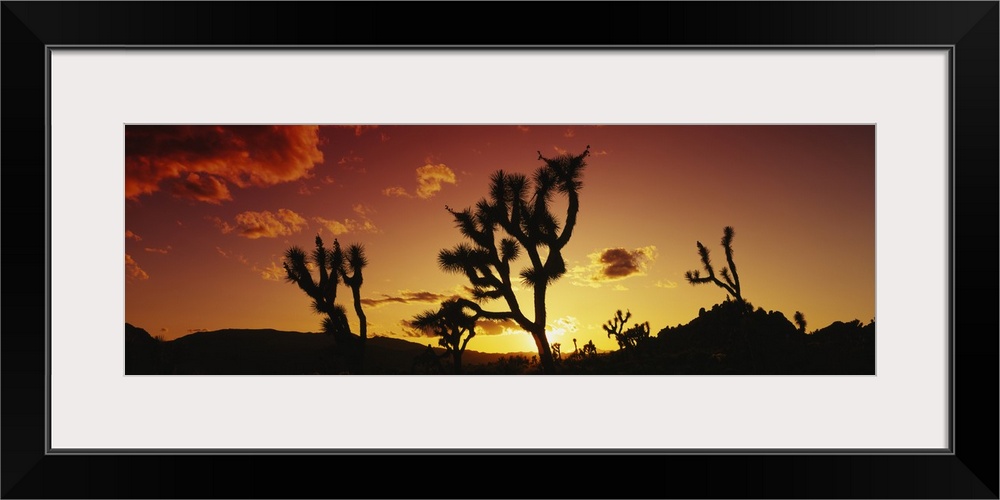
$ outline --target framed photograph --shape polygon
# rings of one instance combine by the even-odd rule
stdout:
[[[8,185],[44,185],[45,200],[19,201],[7,214],[44,213],[9,225],[43,248],[4,247],[10,267],[45,269],[41,290],[7,299],[7,310],[38,312],[4,334],[4,496],[302,496],[316,481],[294,484],[256,473],[253,486],[241,482],[248,456],[270,472],[318,465],[356,474],[375,467],[401,471],[389,485],[345,486],[330,496],[414,496],[434,493],[409,489],[439,465],[488,457],[540,473],[542,460],[567,460],[534,495],[769,497],[997,497],[996,428],[975,423],[996,420],[997,341],[995,313],[976,309],[996,253],[983,246],[997,228],[997,3],[594,4],[603,14],[568,13],[586,24],[605,19],[619,46],[583,33],[569,45],[519,45],[487,38],[527,10],[514,3],[459,45],[440,44],[424,27],[402,26],[385,40],[359,19],[414,19],[416,5],[332,4],[334,33],[320,27],[312,4],[111,4],[10,2],[3,9],[6,102],[38,102],[4,108],[4,166],[23,163],[30,181],[8,174]],[[624,454],[650,477],[626,483],[611,477],[580,481],[588,468],[618,467]],[[482,467],[449,485],[462,490],[500,482]],[[489,495],[526,496],[523,486],[500,484]],[[716,20],[702,32],[681,21],[694,18]],[[293,33],[275,27],[273,19],[295,20]],[[194,478],[211,479],[215,490],[197,490]]]

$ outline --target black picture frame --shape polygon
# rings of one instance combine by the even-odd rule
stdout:
[[[535,497],[890,498],[998,498],[998,336],[996,267],[998,215],[998,54],[1000,3],[986,2],[682,2],[542,3],[96,2],[2,2],[2,159],[5,193],[3,263],[8,272],[0,339],[2,362],[2,494],[4,498],[189,497]],[[761,46],[818,47],[951,46],[953,84],[952,249],[953,454],[857,454],[655,455],[437,454],[289,455],[187,454],[54,455],[46,453],[46,282],[17,275],[19,267],[36,276],[45,268],[49,250],[45,219],[47,170],[47,47],[132,45],[244,47],[249,46],[418,45],[642,46]],[[382,480],[359,480],[372,471]]]

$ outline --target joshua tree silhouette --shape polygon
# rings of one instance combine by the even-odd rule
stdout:
[[[714,283],[732,295],[741,306],[745,303],[741,293],[740,280],[733,257],[732,241],[735,233],[731,226],[726,226],[721,240],[726,256],[728,267],[723,267],[719,273],[724,281],[720,281],[716,276],[709,257],[709,251],[699,240],[697,244],[698,252],[707,275],[703,278],[699,270],[687,271],[685,275],[687,281],[693,285],[707,283]]]
[[[313,300],[312,306],[315,312],[326,315],[321,325],[325,332],[334,336],[343,353],[351,359],[355,371],[361,371],[363,356],[363,345],[351,332],[344,307],[335,303],[340,277],[348,275],[344,272],[345,258],[338,241],[334,240],[333,249],[326,249],[321,237],[317,236],[315,240],[316,247],[309,262],[305,253],[300,247],[294,246],[286,250],[283,264],[286,274],[285,281],[296,284]],[[366,327],[360,306],[359,289],[361,285],[361,274],[360,269],[365,264],[363,252],[359,250],[360,259],[358,268],[352,264],[355,298],[355,306],[362,320],[362,330]],[[318,271],[318,282],[314,279],[309,267],[311,263]]]
[[[609,338],[614,336],[619,345],[619,349],[627,349],[636,347],[643,339],[648,338],[650,331],[649,323],[637,324],[625,331],[625,324],[632,316],[629,310],[623,315],[622,310],[617,310],[615,316],[601,327],[606,331]]]
[[[440,308],[436,311],[426,311],[416,316],[410,322],[411,326],[420,330],[431,332],[441,337],[438,344],[446,349],[446,355],[450,354],[453,359],[454,369],[456,374],[462,373],[461,357],[468,343],[475,335],[476,316],[466,313],[466,307],[456,299],[451,299],[441,303]]]
[[[343,262],[343,255],[339,243],[335,240],[333,249],[326,249],[321,238],[317,236],[315,240],[316,247],[313,252],[311,262],[318,270],[319,278],[318,282],[313,279],[306,254],[300,247],[294,246],[286,250],[283,265],[286,272],[286,281],[298,285],[313,301],[313,308],[315,312],[328,315],[323,323],[324,331],[336,335],[349,333],[344,308],[335,303],[339,281],[339,272]]]
[[[474,311],[475,318],[498,319],[512,319],[533,336],[544,373],[552,373],[555,369],[552,353],[545,334],[547,288],[567,271],[561,252],[572,236],[577,220],[582,173],[586,165],[584,160],[589,154],[589,148],[579,155],[564,155],[550,159],[538,154],[545,164],[538,168],[530,181],[523,174],[513,174],[498,170],[492,175],[489,196],[480,200],[475,207],[459,211],[445,207],[454,218],[457,227],[473,244],[462,243],[449,250],[441,250],[437,261],[445,271],[463,273],[473,286],[473,295],[477,302],[503,298],[509,308],[505,311],[486,311],[476,302],[461,298],[460,303]],[[532,288],[534,317],[530,319],[524,314],[513,291],[512,264],[524,250],[531,264],[520,272],[521,283]],[[566,219],[561,223],[551,211],[550,203],[556,193],[567,196]]]

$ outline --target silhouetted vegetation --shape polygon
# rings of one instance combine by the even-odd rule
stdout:
[[[367,334],[367,324],[360,302],[360,288],[363,280],[362,270],[367,264],[363,249],[360,245],[352,245],[349,250],[349,255],[346,261],[338,241],[334,240],[333,249],[326,249],[320,235],[315,238],[315,248],[309,261],[304,250],[294,245],[286,251],[283,266],[286,272],[286,281],[295,284],[311,298],[314,312],[328,316],[322,321],[322,330],[334,337],[338,345],[339,353],[350,360],[350,371],[356,373],[363,372],[364,344]],[[355,310],[359,317],[362,335],[358,337],[351,332],[344,307],[335,303],[341,276],[354,292]],[[310,264],[317,270],[318,278],[314,278],[310,269]],[[346,266],[351,268],[352,275],[347,275]]]
[[[737,302],[742,303],[744,300],[742,295],[739,277],[733,257],[732,241],[734,236],[734,229],[730,226],[726,226],[721,241],[727,259],[728,267],[723,267],[719,273],[725,281],[720,281],[715,273],[709,257],[709,251],[699,240],[696,243],[701,260],[707,276],[702,277],[700,270],[688,271],[685,274],[687,281],[693,285],[707,283],[713,283],[727,291]]]
[[[559,372],[568,375],[648,374],[665,375],[717,374],[722,375],[766,374],[793,375],[820,374],[875,374],[875,321],[863,324],[858,320],[839,322],[805,334],[781,313],[728,300],[702,311],[687,324],[664,328],[634,347],[599,353],[591,340],[571,355],[559,357]],[[351,364],[339,352],[337,343],[331,335],[264,330],[225,330],[197,333],[169,341],[158,341],[143,330],[126,323],[125,332],[125,374],[228,374],[353,374]],[[368,340],[366,374],[455,374],[454,357],[449,350],[391,338],[376,336]],[[484,353],[463,349],[460,364],[464,375],[527,375],[544,373],[538,358],[527,353]],[[756,356],[752,358],[743,332],[755,338]]]
[[[465,306],[473,310],[476,318],[513,320],[534,338],[543,370],[547,373],[555,372],[555,363],[545,331],[547,287],[567,271],[561,252],[572,236],[577,220],[582,174],[590,146],[580,155],[563,155],[553,159],[545,158],[540,152],[538,158],[545,163],[535,171],[532,180],[521,174],[513,174],[498,170],[492,175],[488,198],[481,199],[474,208],[456,211],[446,206],[461,233],[471,241],[439,253],[438,263],[446,271],[465,274],[472,286],[474,298],[478,301],[504,299],[508,307],[507,311],[486,311],[476,302],[460,299]],[[524,314],[513,291],[512,264],[524,251],[530,264],[519,272],[521,282],[532,289],[534,318],[530,319]],[[565,195],[568,203],[565,220],[560,222],[551,210],[551,201],[556,194]]]
[[[793,320],[801,333],[805,333],[805,331],[807,324],[803,313],[799,311],[796,311],[793,316]]]
[[[649,322],[645,322],[641,324],[637,323],[632,327],[626,330],[625,327],[632,315],[629,310],[623,315],[622,310],[618,309],[614,317],[602,326],[610,339],[613,335],[619,346],[619,349],[633,349],[649,338],[650,328]]]
[[[456,299],[452,299],[442,302],[438,310],[423,312],[410,321],[410,325],[419,330],[432,333],[440,337],[439,344],[446,349],[445,355],[451,355],[453,362],[453,367],[456,374],[462,373],[461,357],[468,343],[475,335],[476,316],[466,313],[466,307]]]

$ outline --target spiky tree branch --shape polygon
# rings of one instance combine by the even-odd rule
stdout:
[[[723,267],[719,273],[723,280],[718,278],[711,263],[709,251],[700,241],[696,242],[700,257],[707,276],[702,276],[700,270],[687,271],[684,276],[691,285],[713,283],[727,291],[740,303],[744,303],[741,291],[740,283],[733,256],[732,244],[734,231],[730,225],[724,228],[724,234],[721,240],[726,256],[728,267]]]
[[[634,324],[634,326],[625,331],[625,325],[632,315],[630,311],[626,311],[624,315],[621,310],[617,310],[613,318],[601,327],[606,331],[609,338],[614,336],[619,345],[619,349],[627,349],[636,347],[643,339],[648,337],[650,332],[650,327],[648,322]]]
[[[314,280],[305,252],[295,245],[286,251],[283,266],[286,272],[285,281],[295,284],[313,300],[312,305],[315,312],[327,315],[329,321],[324,323],[324,328],[328,333],[341,334],[350,334],[350,329],[340,330],[346,323],[346,318],[340,318],[344,315],[343,308],[339,308],[335,303],[339,281],[339,271],[342,266],[343,256],[339,243],[335,240],[333,249],[326,249],[321,239],[318,235],[315,241],[316,247],[312,253],[312,263],[318,270],[318,281]],[[326,330],[327,326],[334,330]]]

